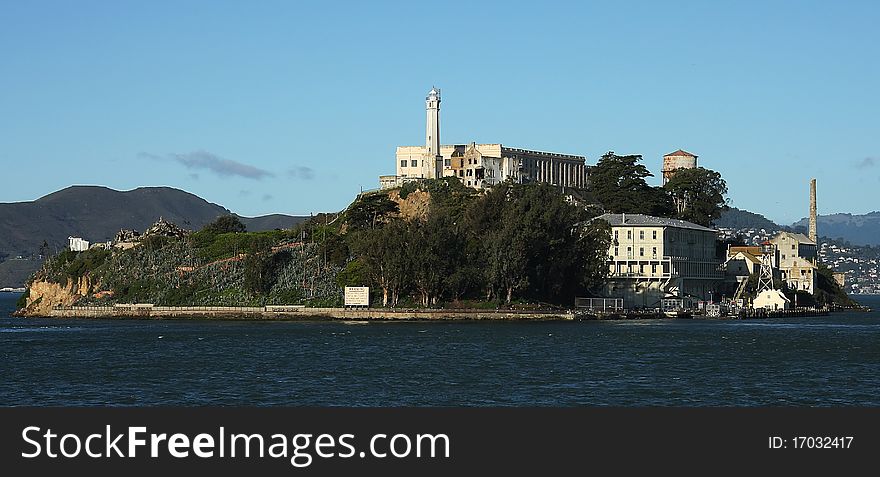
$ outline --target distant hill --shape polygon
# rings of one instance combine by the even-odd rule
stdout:
[[[49,244],[51,253],[66,247],[68,236],[80,236],[92,242],[111,240],[120,229],[134,229],[143,231],[161,217],[186,229],[197,230],[221,215],[231,214],[228,209],[181,190],[167,187],[143,187],[128,191],[120,191],[98,186],[72,186],[29,202],[0,203],[0,263],[21,256],[27,258],[37,255],[44,240]],[[252,218],[240,218],[250,231],[271,230],[277,228],[288,228],[308,218],[276,214]],[[20,276],[36,269],[39,262],[24,261],[0,267],[0,286],[11,286],[19,284]]]
[[[867,214],[857,215],[846,213],[841,213],[826,215],[819,215],[817,226],[819,235],[841,239],[856,245],[880,245],[880,212],[876,211]],[[808,227],[808,218],[804,218],[792,224],[792,228],[803,227]]]
[[[764,229],[769,231],[774,230],[779,230],[783,228],[762,215],[745,210],[734,208],[730,208],[721,215],[714,223],[714,226],[735,229],[753,229],[757,230]]]
[[[286,229],[291,228],[295,225],[309,218],[304,216],[292,216],[281,214],[271,214],[267,215],[250,218],[239,216],[241,220],[247,227],[248,231],[253,232],[280,229]]]

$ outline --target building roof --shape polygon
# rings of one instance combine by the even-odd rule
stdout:
[[[606,220],[612,226],[654,227],[658,226],[667,227],[672,227],[711,232],[717,232],[716,230],[683,220],[658,217],[640,214],[604,214],[594,219]]]
[[[747,253],[753,256],[761,256],[763,253],[761,246],[730,246],[728,249],[728,255],[732,256],[739,252]]]
[[[752,263],[760,265],[762,261],[758,257],[748,252],[739,250],[738,252],[728,255],[728,261],[736,258],[736,257],[741,255],[745,259],[751,261]]]
[[[447,151],[452,148],[454,152],[458,146],[464,146],[468,147],[473,146],[479,151],[481,147],[488,147],[497,148],[504,157],[510,154],[517,155],[536,156],[551,159],[558,159],[578,161],[586,163],[586,156],[568,154],[509,147],[499,143],[477,143],[473,142],[467,145],[455,144],[440,144],[441,151]],[[415,153],[428,150],[426,146],[396,146],[397,153]],[[480,152],[486,156],[487,152]]]
[[[776,237],[773,238],[774,241],[780,239],[784,235],[788,236],[800,243],[811,245],[816,245],[816,243],[804,234],[791,232],[787,232],[783,231],[778,233]]]
[[[671,153],[664,155],[664,157],[673,156],[684,156],[697,158],[698,156],[695,155],[686,151],[680,149]]]

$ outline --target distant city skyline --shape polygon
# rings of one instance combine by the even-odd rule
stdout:
[[[729,184],[731,205],[762,214],[784,225],[809,215],[809,178],[818,178],[818,213],[866,213],[880,208],[880,136],[876,26],[880,9],[878,2],[669,2],[585,3],[447,2],[436,4],[404,2],[328,3],[191,1],[138,3],[90,2],[5,2],[0,44],[5,73],[0,76],[0,159],[5,176],[0,202],[28,201],[73,184],[95,184],[126,191],[140,186],[169,186],[185,190],[246,216],[280,213],[298,215],[343,209],[361,189],[378,188],[377,175],[393,173],[395,145],[424,143],[424,95],[433,86],[442,87],[441,144],[494,143],[581,155],[592,165],[607,151],[642,155],[658,186],[663,155],[681,148],[699,156],[699,165],[719,171]]]

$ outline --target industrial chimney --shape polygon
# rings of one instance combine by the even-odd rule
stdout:
[[[809,238],[818,245],[817,234],[817,210],[816,187],[816,180],[814,177],[810,182],[810,205],[809,228]]]

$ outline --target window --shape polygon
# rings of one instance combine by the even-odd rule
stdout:
[[[615,230],[614,233],[614,240],[617,241],[618,239],[618,231]]]
[[[471,182],[469,179],[467,182],[468,187],[469,186],[471,186]]]
[[[652,274],[656,274],[656,264],[652,264],[651,267],[651,272]]]
[[[652,237],[655,241],[657,238],[657,232],[655,229],[652,233]]]
[[[411,167],[417,167],[418,165],[418,161],[416,160],[411,160]]]
[[[657,247],[652,247],[652,257],[655,258],[656,258],[657,254]]]
[[[644,240],[644,231],[641,231],[640,229],[639,234],[639,238],[640,240]]]
[[[615,256],[619,255],[619,249],[618,247],[614,247],[614,250],[613,255]]]
[[[472,169],[467,169],[466,175],[468,176],[472,176]]]
[[[632,232],[631,230],[627,230],[627,239],[630,240],[632,239]]]
[[[406,167],[407,165],[407,161],[405,160],[401,160],[400,163],[400,167]]]
[[[451,165],[451,160],[449,159],[445,159],[444,162],[444,166],[446,167],[450,167]]]
[[[464,170],[460,169],[459,172],[459,177],[464,177]]]
[[[794,250],[795,248],[795,244],[791,244],[791,249]]]
[[[627,247],[627,258],[633,258],[632,251],[632,247]]]
[[[640,247],[639,250],[639,256],[642,257],[644,256],[644,247]]]

